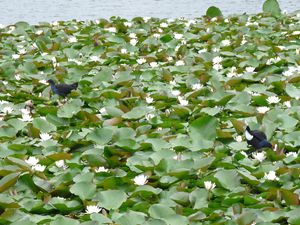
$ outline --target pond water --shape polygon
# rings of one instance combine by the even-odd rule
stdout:
[[[0,15],[0,24],[11,24],[20,21],[26,21],[32,24],[36,24],[41,21],[46,21],[51,22],[59,20],[69,20],[73,19],[84,20],[92,20],[100,18],[108,18],[112,16],[120,16],[126,18],[132,18],[138,16],[146,16],[164,18],[186,17],[189,18],[198,17],[204,14],[209,6],[213,5],[219,7],[222,11],[224,15],[233,14],[240,14],[246,12],[250,14],[253,13],[261,12],[264,0],[1,0]],[[296,10],[300,10],[300,0],[278,0],[282,9],[291,12]]]

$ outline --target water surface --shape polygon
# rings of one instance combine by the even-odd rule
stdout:
[[[224,15],[233,14],[240,14],[246,12],[250,14],[261,12],[262,6],[264,0],[1,0],[0,15],[0,24],[11,24],[20,21],[26,21],[32,24],[36,24],[41,21],[46,21],[51,22],[59,20],[69,20],[73,19],[84,20],[92,20],[100,18],[108,18],[112,16],[120,16],[129,19],[138,16],[144,16],[164,18],[186,17],[191,18],[198,17],[204,14],[209,6],[215,5],[221,9]],[[291,12],[300,9],[300,0],[278,0],[282,9]]]

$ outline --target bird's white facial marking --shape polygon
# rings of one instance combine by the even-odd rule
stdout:
[[[245,134],[245,136],[248,141],[252,140],[253,139],[253,135],[251,135],[246,129]]]

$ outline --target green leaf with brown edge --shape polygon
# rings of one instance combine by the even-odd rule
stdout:
[[[287,205],[299,205],[299,196],[291,191],[289,190],[284,189],[280,189],[281,194]]]
[[[0,180],[0,193],[4,192],[6,190],[12,186],[16,183],[19,177],[20,173],[12,173],[8,175],[7,175]]]

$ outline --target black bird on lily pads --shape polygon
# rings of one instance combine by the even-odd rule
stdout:
[[[72,84],[55,84],[55,82],[51,79],[50,78],[47,82],[51,85],[51,89],[54,93],[59,95],[60,96],[65,97],[70,93],[71,93],[72,90],[76,90],[78,86],[78,82],[76,82]]]
[[[245,132],[245,136],[248,144],[252,146],[257,150],[261,149],[262,148],[272,148],[272,144],[269,142],[268,141],[266,136],[264,132],[257,130],[251,130],[247,125]]]

